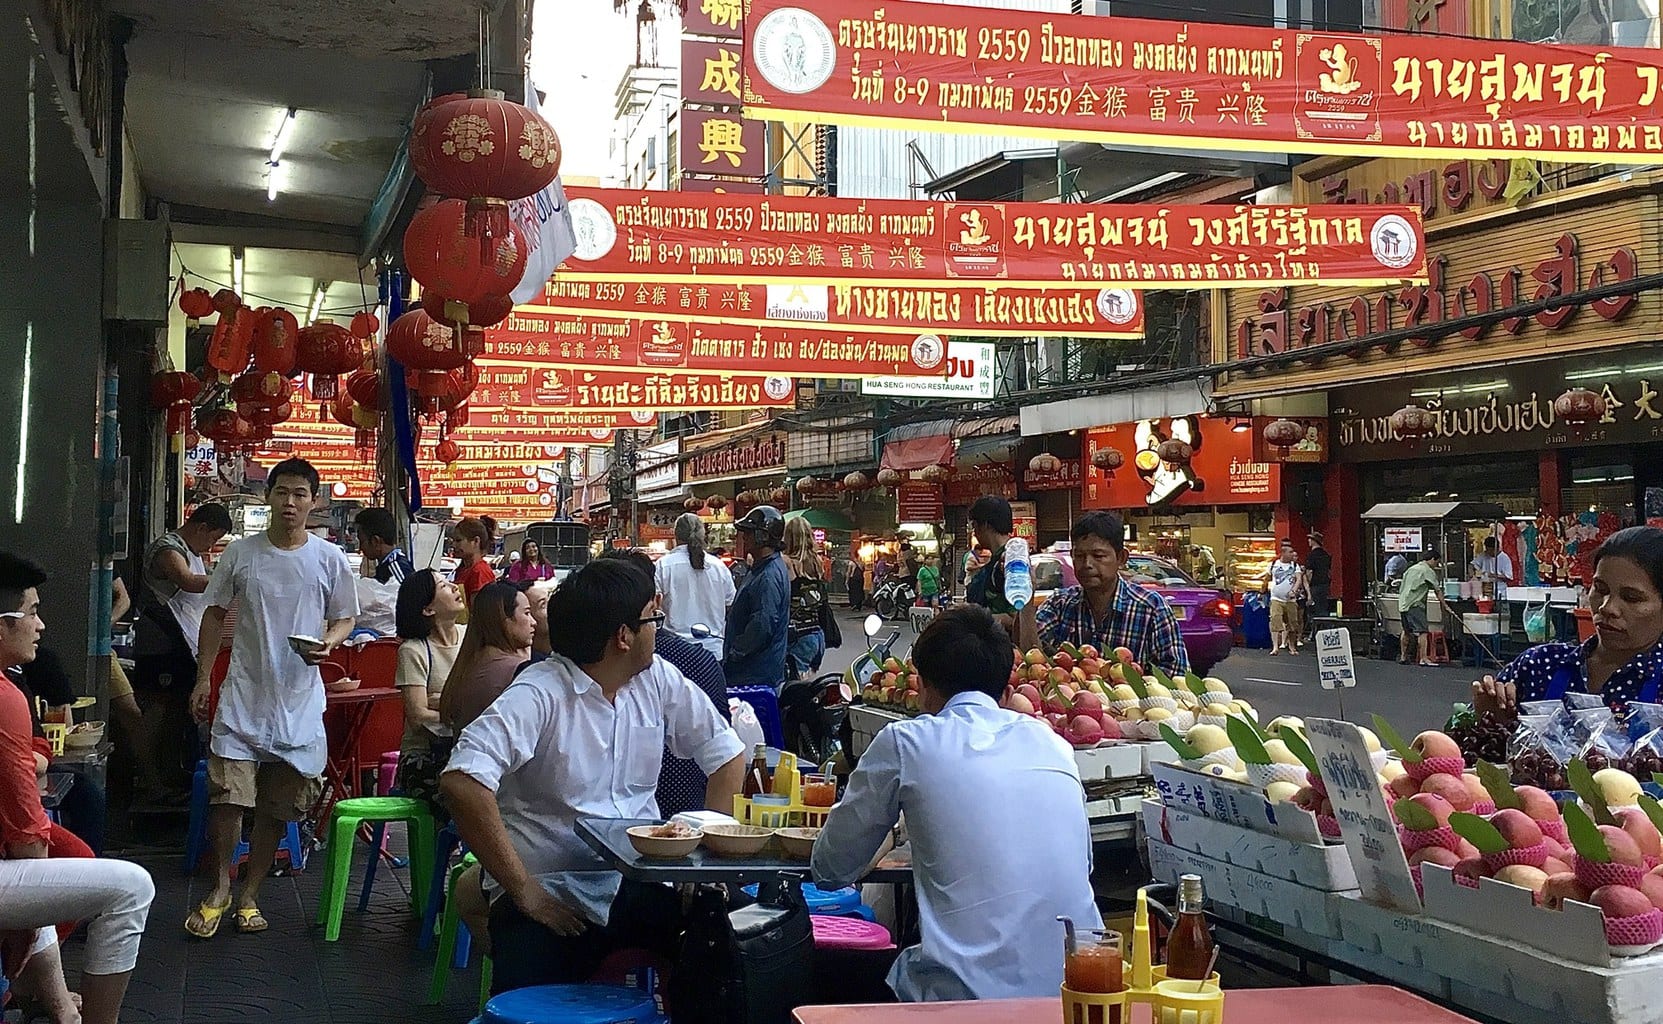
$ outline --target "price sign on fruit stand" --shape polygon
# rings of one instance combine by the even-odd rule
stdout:
[[[1354,688],[1357,682],[1356,671],[1349,630],[1343,627],[1316,631],[1318,662],[1321,685],[1323,689]]]
[[[1422,909],[1396,829],[1362,732],[1353,723],[1328,719],[1310,718],[1306,720],[1308,738],[1351,859],[1363,898],[1415,914]]]

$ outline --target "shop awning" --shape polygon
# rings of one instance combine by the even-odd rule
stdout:
[[[1504,521],[1507,517],[1507,511],[1500,505],[1483,502],[1399,502],[1378,504],[1361,515],[1363,521],[1425,522],[1491,523]]]
[[[1191,381],[1177,384],[1144,387],[1122,392],[1069,399],[1023,407],[1020,412],[1022,434],[1030,437],[1149,419],[1157,419],[1205,414],[1208,410],[1208,396]]]
[[[815,507],[787,512],[783,518],[787,521],[798,518],[804,519],[813,528],[831,531],[852,532],[855,525],[841,509]]]
[[[900,440],[886,440],[881,457],[880,468],[905,472],[922,469],[932,465],[952,465],[954,456],[953,438],[946,432]]]

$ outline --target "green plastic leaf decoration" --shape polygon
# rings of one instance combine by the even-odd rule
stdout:
[[[1125,683],[1131,688],[1140,700],[1150,696],[1144,677],[1132,672],[1124,672]]]
[[[1188,689],[1197,696],[1202,696],[1207,692],[1203,678],[1192,671],[1185,672],[1184,682]]]
[[[1651,777],[1651,781],[1659,785],[1663,785],[1663,773],[1658,772],[1654,772]]]
[[[1439,827],[1436,817],[1424,807],[1408,798],[1402,798],[1393,803],[1392,808],[1398,821],[1408,830],[1420,832],[1431,831]]]
[[[1190,744],[1171,727],[1164,722],[1159,724],[1159,732],[1164,741],[1177,753],[1180,758],[1193,761],[1201,759],[1203,755]]]
[[[1567,768],[1567,778],[1573,790],[1591,811],[1594,822],[1604,825],[1618,825],[1604,798],[1603,794],[1584,760],[1580,758],[1573,758]]]
[[[1169,690],[1177,688],[1178,684],[1158,666],[1151,665],[1149,671],[1155,679]]]
[[[1264,725],[1244,711],[1241,716],[1242,720],[1254,731],[1262,742],[1266,742],[1273,738]]]
[[[1242,717],[1232,715],[1226,717],[1226,730],[1240,758],[1247,763],[1264,765],[1272,762],[1262,740],[1251,724]]]
[[[1414,750],[1411,744],[1405,741],[1392,725],[1378,714],[1373,714],[1372,721],[1376,732],[1386,744],[1393,748],[1405,763],[1420,763],[1424,758],[1418,751]]]
[[[1480,760],[1476,766],[1476,773],[1498,810],[1507,808],[1522,809],[1523,803],[1511,784],[1507,772],[1499,766]]]
[[[1597,827],[1579,805],[1572,803],[1563,807],[1563,816],[1572,845],[1579,857],[1596,863],[1610,863],[1611,854]]]
[[[1642,793],[1638,799],[1638,804],[1645,814],[1658,829],[1663,833],[1663,805],[1660,805],[1657,799],[1647,794]]]
[[[1464,812],[1455,812],[1450,815],[1449,822],[1451,827],[1457,834],[1471,843],[1483,854],[1498,854],[1504,852],[1510,848],[1509,844],[1495,827],[1479,816]]]
[[[1283,729],[1279,736],[1287,747],[1301,762],[1312,775],[1320,776],[1320,770],[1315,756],[1306,739],[1293,729]]]

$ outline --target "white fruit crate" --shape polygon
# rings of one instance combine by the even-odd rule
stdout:
[[[1082,781],[1087,782],[1135,778],[1150,774],[1150,764],[1176,759],[1168,744],[1161,742],[1111,741],[1090,749],[1075,749],[1074,754]],[[849,710],[852,754],[857,757],[862,756],[880,730],[893,722],[906,720],[912,717],[901,712],[864,705],[854,705]],[[1127,811],[1136,812],[1135,803]]]
[[[1311,845],[1321,845],[1323,841],[1314,815],[1289,803],[1273,803],[1266,799],[1262,790],[1257,787],[1190,771],[1177,764],[1154,764],[1151,772],[1161,799],[1167,806],[1243,828]]]
[[[1208,899],[1234,907],[1311,935],[1332,939],[1340,937],[1340,927],[1334,908],[1330,904],[1333,894],[1168,845],[1151,835],[1148,845],[1152,873],[1157,880],[1175,884],[1182,873],[1200,875]]]
[[[1228,824],[1163,804],[1159,799],[1145,799],[1141,807],[1146,834],[1166,844],[1318,890],[1329,891],[1355,890],[1359,885],[1345,845],[1312,845]]]

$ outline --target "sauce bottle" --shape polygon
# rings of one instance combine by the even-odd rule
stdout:
[[[753,758],[745,776],[742,795],[746,799],[769,793],[771,789],[771,776],[766,761],[766,748],[764,744],[756,744],[753,753]]]
[[[1207,976],[1215,943],[1203,912],[1203,894],[1202,881],[1197,874],[1180,875],[1178,897],[1178,915],[1168,940],[1166,964],[1168,979],[1202,980]]]

